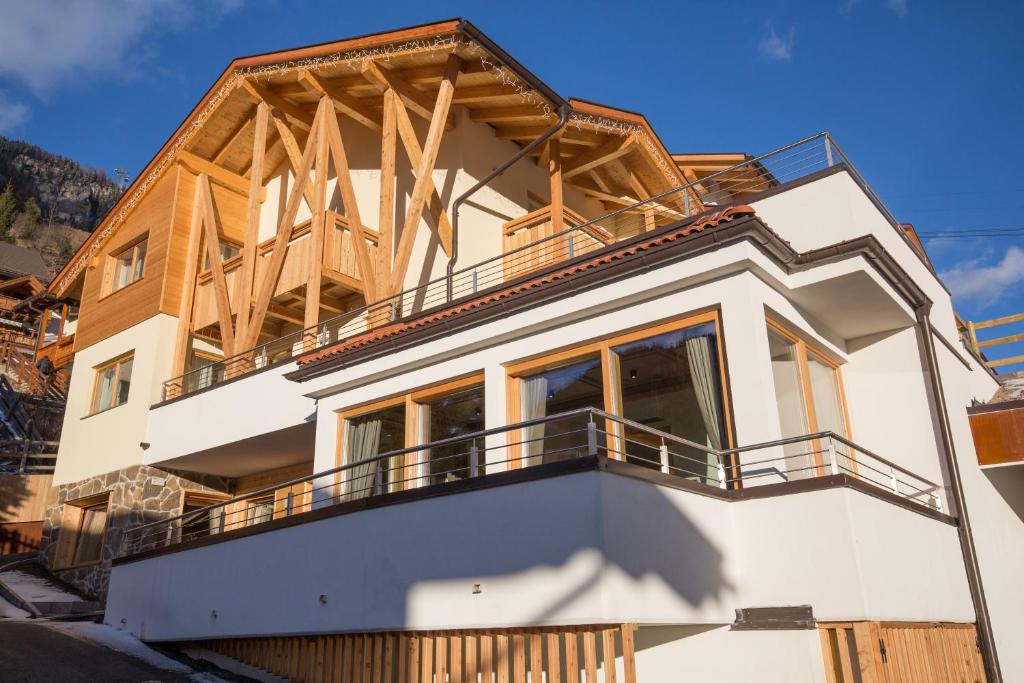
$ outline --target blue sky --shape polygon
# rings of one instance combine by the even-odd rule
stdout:
[[[1019,87],[1024,68],[1024,3],[902,0],[771,0],[747,2],[571,3],[522,1],[478,3],[418,2],[358,3],[269,0],[77,0],[5,1],[0,26],[0,134],[23,139],[94,166],[139,171],[233,57],[318,42],[458,16],[468,18],[564,96],[575,96],[644,112],[671,151],[744,151],[758,154],[815,132],[830,130],[896,215],[929,233],[1023,227],[1024,179],[1013,172],[1024,151],[1024,88]],[[1024,311],[1024,236],[1006,238],[935,239],[927,244],[933,260],[952,286],[961,315],[975,320]]]

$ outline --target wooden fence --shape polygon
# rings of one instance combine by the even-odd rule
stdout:
[[[975,626],[970,624],[890,622],[854,622],[850,623],[818,623],[828,683],[984,683],[986,678],[978,644]]]
[[[469,631],[400,632],[268,638],[220,639],[206,642],[208,649],[292,681],[303,683],[503,683],[609,683],[636,683],[633,638],[634,624],[606,625],[568,626],[530,629],[500,629]]]

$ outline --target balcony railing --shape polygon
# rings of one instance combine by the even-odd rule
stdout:
[[[833,433],[825,432],[731,449],[718,450],[594,408],[584,408],[393,451],[263,489],[172,518],[127,529],[123,537],[120,556],[128,556],[345,503],[401,491],[494,475],[501,472],[563,461],[600,456],[644,467],[709,490],[733,490],[842,474],[937,512],[944,510],[944,488]]]
[[[422,314],[480,294],[537,269],[571,259],[585,252],[662,227],[736,198],[749,202],[765,191],[843,162],[904,240],[908,239],[897,221],[866,183],[828,133],[821,133],[588,221],[574,212],[567,212],[566,228],[558,232],[536,229],[543,236],[518,246],[506,244],[505,252],[454,272],[451,277],[441,277],[264,344],[164,382],[164,400],[170,400],[274,364],[286,362],[303,353],[362,334],[379,325]],[[532,227],[543,225],[550,214],[550,206],[519,219]],[[510,224],[504,225],[507,236]]]

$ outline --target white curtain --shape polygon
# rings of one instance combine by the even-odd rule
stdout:
[[[716,365],[712,356],[711,338],[706,335],[687,339],[685,343],[691,378],[703,422],[706,430],[708,445],[716,449],[722,449],[721,419],[716,378]],[[707,457],[707,482],[717,481],[717,456],[709,453]]]
[[[521,379],[521,415],[523,420],[542,418],[546,415],[546,405],[548,386],[548,378],[542,374],[534,377]],[[541,423],[522,429],[522,436],[524,443],[521,456],[525,458],[524,466],[538,464],[543,450],[543,442],[546,424]]]
[[[365,417],[355,421],[350,421],[348,425],[347,463],[352,464],[362,462],[379,454],[380,441],[382,426],[382,419],[378,417]],[[345,491],[347,499],[355,499],[369,496],[372,490],[374,472],[378,461],[370,461],[347,470],[345,477]]]

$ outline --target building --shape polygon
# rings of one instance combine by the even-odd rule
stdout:
[[[1018,619],[1024,533],[1018,514],[978,467],[966,407],[993,396],[999,381],[961,337],[949,296],[911,230],[895,219],[828,133],[760,154],[670,154],[642,115],[557,94],[467,22],[456,20],[234,60],[49,288],[52,298],[79,304],[68,406],[55,475],[60,492],[44,529],[45,560],[62,577],[106,599],[106,621],[149,641],[204,643],[207,649],[296,680],[350,680],[355,670],[379,680],[550,680],[833,680],[985,680],[1024,676]]]

